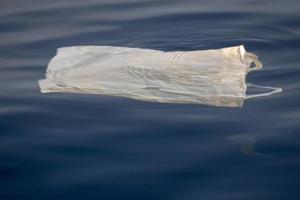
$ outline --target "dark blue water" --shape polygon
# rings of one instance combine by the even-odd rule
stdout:
[[[0,7],[0,200],[20,199],[25,200],[82,200],[90,199],[117,200],[259,200],[300,200],[300,55],[300,3],[295,0],[241,0],[181,1],[177,0],[127,1],[115,0],[111,1],[81,0],[64,1],[54,0],[1,0]],[[43,78],[48,62],[55,55],[57,47],[80,45],[108,45],[149,48],[163,50],[189,50],[219,48],[244,44],[247,50],[260,56],[265,68],[247,75],[248,82],[283,88],[283,92],[271,96],[247,100],[242,108],[221,108],[196,105],[166,104],[143,102],[122,98],[97,95],[63,94],[40,94],[37,81]]]

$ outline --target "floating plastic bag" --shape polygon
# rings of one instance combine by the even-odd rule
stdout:
[[[157,50],[134,48],[103,46],[82,46],[61,48],[57,50],[57,54],[50,62],[47,70],[46,79],[39,81],[40,86],[42,93],[55,92],[62,92],[100,94],[128,97],[140,100],[170,103],[196,103],[214,106],[237,107],[241,107],[245,99],[260,96],[264,96],[281,91],[281,88],[266,87],[262,87],[273,90],[271,92],[250,96],[246,96],[247,85],[245,81],[246,74],[250,71],[256,70],[262,68],[262,64],[258,60],[257,56],[246,52],[243,45],[227,48],[212,50],[186,51],[179,51],[165,52]],[[253,62],[255,66],[251,67]]]

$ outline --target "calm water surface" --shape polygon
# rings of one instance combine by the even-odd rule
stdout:
[[[227,0],[197,1],[161,0],[144,1],[134,0],[127,1],[115,0],[111,1],[81,0],[64,1],[54,0],[1,0],[0,5],[0,199],[7,200],[17,199],[28,200],[61,200],[93,199],[114,200],[240,200],[300,200],[300,67],[300,3],[295,0]],[[128,99],[98,95],[62,94],[40,94],[37,81],[43,78],[48,62],[55,54],[57,47],[79,45],[110,45],[149,48],[163,50],[189,50],[219,48],[244,44],[247,50],[259,55],[264,65],[261,71],[250,73],[247,77],[247,82],[283,88],[283,92],[271,96],[248,100],[242,108],[220,108],[197,105],[166,104],[143,102]]]

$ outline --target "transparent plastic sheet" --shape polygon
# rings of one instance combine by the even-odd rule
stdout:
[[[274,93],[281,92],[281,88],[251,85],[252,86],[261,87],[273,90],[270,92],[246,96],[247,87],[246,80],[246,76],[248,72],[261,69],[262,65],[257,56],[253,54],[246,52],[243,45],[225,48],[212,50],[186,51],[178,51],[166,52],[157,50],[134,48],[106,46],[87,46],[67,47],[58,49],[57,54],[50,62],[47,69],[46,78],[38,82],[43,93],[54,92],[86,93],[91,94],[100,94],[127,97],[140,100],[169,103],[196,103],[214,106],[235,107],[241,107],[245,99],[270,95]]]

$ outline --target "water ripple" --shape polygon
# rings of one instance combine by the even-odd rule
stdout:
[[[0,174],[0,198],[7,199],[172,199],[300,199],[298,189],[299,181],[299,118],[300,78],[299,63],[300,25],[299,4],[297,0],[282,1],[278,0],[244,0],[215,1],[193,0],[182,1],[176,0],[114,0],[110,1],[88,0],[84,1],[78,0],[65,1],[53,0],[40,1],[34,0],[5,0],[0,2]],[[258,54],[264,65],[263,70],[247,75],[247,81],[259,84],[283,87],[283,92],[277,95],[247,101],[242,109],[214,108],[205,106],[151,103],[101,95],[55,94],[44,95],[40,94],[37,81],[43,77],[49,60],[54,57],[57,47],[79,45],[109,45],[150,48],[162,50],[189,50],[219,48],[244,44],[247,50]],[[268,153],[275,156],[271,158],[244,156],[235,145],[223,139],[228,135],[254,135],[257,139],[255,151]]]

